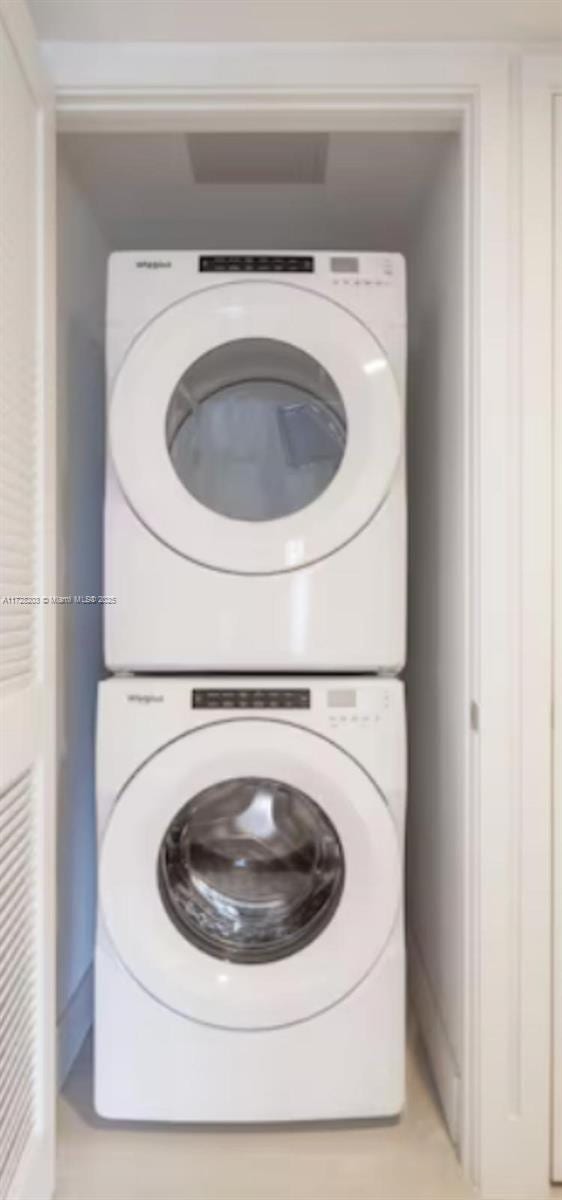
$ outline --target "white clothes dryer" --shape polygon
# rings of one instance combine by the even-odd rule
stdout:
[[[201,254],[116,253],[110,259],[107,316],[108,450],[105,514],[105,590],[116,602],[105,607],[105,659],[111,671],[399,670],[405,661],[406,593],[405,382],[406,316],[404,260],[396,254]]]
[[[102,682],[99,689],[98,768],[99,905],[95,963],[95,1105],[108,1118],[168,1121],[281,1121],[389,1116],[399,1113],[404,1101],[405,973],[402,870],[406,793],[404,686],[398,680],[249,678],[197,679],[123,677]]]

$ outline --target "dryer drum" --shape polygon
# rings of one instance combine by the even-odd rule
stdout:
[[[167,411],[166,430],[168,449],[177,476],[192,496],[207,508],[229,518],[251,521],[273,520],[301,510],[322,494],[340,467],[347,441],[347,421],[343,402],[331,377],[312,356],[284,342],[263,338],[244,338],[220,346],[198,359],[184,373],[175,388]]]

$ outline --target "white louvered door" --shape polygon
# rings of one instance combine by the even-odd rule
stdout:
[[[42,600],[55,592],[53,327],[54,319],[54,121],[50,97],[41,68],[31,20],[21,0],[0,0],[0,1200],[48,1200],[54,1189],[54,1027],[55,867],[54,863],[55,783],[54,606]]]

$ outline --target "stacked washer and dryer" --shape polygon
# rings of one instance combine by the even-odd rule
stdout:
[[[391,1116],[399,1113],[404,1099],[405,981],[403,859],[406,794],[406,735],[403,684],[396,676],[405,662],[406,588],[405,384],[406,314],[404,262],[399,255],[315,253],[183,253],[115,254],[110,260],[107,325],[108,441],[105,510],[105,591],[116,598],[105,610],[105,662],[114,675],[99,688],[97,759],[99,881],[95,1003],[95,1095],[98,1112],[112,1118],[170,1121],[269,1121]]]

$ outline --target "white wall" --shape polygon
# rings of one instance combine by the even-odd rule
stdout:
[[[324,183],[196,183],[185,134],[178,133],[65,134],[59,139],[76,180],[91,200],[114,249],[182,249],[254,247],[264,249],[402,249],[440,158],[444,135],[438,132],[332,132],[329,137]],[[298,171],[307,165],[308,156],[290,134],[284,136],[282,153],[287,164]],[[243,156],[249,167],[263,165],[263,147],[246,143]],[[219,136],[219,148],[207,149],[211,156],[222,155],[226,134]]]
[[[283,4],[276,0],[151,0],[115,3],[103,0],[30,0],[30,6],[40,37],[97,41],[102,40],[213,42],[219,34],[223,41],[274,42],[332,42],[405,40],[410,41],[545,39],[560,36],[561,21],[558,0],[421,0],[391,4],[384,0],[303,0]]]
[[[408,258],[410,331],[409,388],[409,468],[410,562],[409,640],[407,676],[410,730],[408,849],[408,902],[412,987],[443,1105],[454,1137],[458,1137],[463,1034],[463,859],[468,708],[466,682],[468,568],[465,503],[467,438],[462,397],[463,345],[462,212],[462,164],[460,140],[451,135],[431,190],[413,228]]]
[[[103,490],[104,442],[104,304],[107,246],[87,202],[60,156],[58,170],[58,447],[59,463],[58,496],[60,511],[58,554],[58,592],[63,595],[102,594],[101,554],[102,548],[101,506]],[[59,677],[58,880],[58,974],[59,1078],[63,1079],[91,1019],[91,962],[94,930],[95,880],[94,740],[96,682],[101,673],[101,607],[73,604],[59,607]]]

